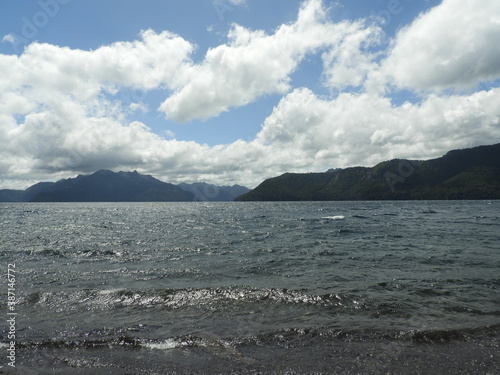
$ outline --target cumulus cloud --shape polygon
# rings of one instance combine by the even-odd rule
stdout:
[[[309,89],[297,89],[283,98],[272,114],[266,120],[256,140],[260,144],[269,147],[269,160],[274,164],[284,166],[284,171],[291,169],[312,170],[321,170],[327,167],[344,167],[356,165],[372,165],[388,158],[423,158],[436,157],[450,149],[491,143],[491,139],[500,139],[500,88],[483,91],[471,95],[444,97],[432,95],[420,104],[407,103],[401,106],[393,106],[390,99],[365,93],[361,94],[351,94],[345,93],[332,100],[320,99]]]
[[[262,31],[254,31],[235,24],[228,35],[228,43],[209,50],[203,62],[184,71],[180,76],[176,90],[160,107],[167,117],[179,122],[185,122],[194,119],[205,119],[216,116],[232,107],[245,105],[267,94],[284,94],[290,90],[290,76],[296,69],[305,56],[316,51],[320,48],[338,44],[344,37],[354,31],[349,22],[333,24],[326,19],[326,12],[320,0],[307,0],[301,8],[297,20],[292,24],[280,26],[271,36]]]
[[[358,87],[364,83],[368,74],[377,68],[376,60],[378,53],[372,51],[372,47],[381,45],[383,33],[380,27],[373,25],[365,26],[364,22],[358,21],[349,25],[350,30],[339,44],[331,48],[322,55],[324,66],[325,85],[337,89],[342,90],[349,86]]]
[[[410,25],[400,31],[396,37],[385,61],[382,67],[383,71],[397,87],[419,90],[434,90],[471,88],[479,82],[491,80],[500,76],[500,17],[500,3],[496,0],[485,0],[480,2],[473,0],[444,0],[441,4],[421,15]]]
[[[3,73],[0,78],[0,177],[14,175],[32,179],[44,174],[62,171],[83,171],[124,166],[128,168],[145,164],[152,158],[148,146],[161,144],[162,139],[153,133],[143,124],[126,122],[127,111],[147,111],[147,106],[140,101],[128,103],[128,108],[121,108],[121,104],[106,99],[105,93],[113,94],[125,87],[146,90],[159,87],[167,88],[175,78],[176,69],[190,63],[189,56],[195,46],[176,35],[168,32],[156,33],[148,30],[141,33],[141,39],[133,42],[119,42],[91,51],[76,50],[47,44],[31,43],[20,56],[0,55],[0,68]],[[170,150],[178,149],[178,145],[171,144]],[[164,151],[163,156],[167,159],[172,155]]]
[[[20,57],[0,55],[0,66],[5,73],[0,78],[0,87],[2,91],[11,88],[30,86],[38,90],[46,89],[82,97],[84,99],[94,96],[107,85],[109,90],[114,85],[151,89],[163,85],[168,86],[175,78],[177,70],[189,62],[189,55],[193,52],[194,46],[177,35],[167,32],[157,34],[150,30],[141,33],[141,40],[130,42],[118,42],[108,46],[104,46],[94,51],[77,50],[47,44],[33,43],[28,46]]]

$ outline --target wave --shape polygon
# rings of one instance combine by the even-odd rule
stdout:
[[[351,217],[355,218],[362,219],[368,219],[369,217],[362,215],[354,215]]]
[[[277,344],[281,345],[295,343],[305,344],[324,340],[328,341],[337,340],[341,342],[369,342],[390,341],[436,344],[440,343],[461,342],[486,339],[497,340],[500,335],[500,324],[489,326],[472,328],[445,330],[411,330],[407,331],[391,330],[343,330],[328,328],[311,328],[301,327],[281,329],[262,334],[236,337],[223,337],[207,332],[201,332],[173,337],[155,339],[123,335],[96,339],[88,338],[87,334],[77,337],[62,339],[43,340],[30,342],[18,341],[16,347],[22,349],[72,349],[124,348],[132,350],[151,350],[166,351],[178,349],[207,348],[211,350],[219,350],[226,351],[230,354],[237,354],[236,347],[241,346],[263,346]]]
[[[261,289],[248,287],[220,287],[222,288],[182,289],[159,289],[147,291],[139,291],[119,289],[88,289],[71,292],[62,291],[56,292],[35,292],[21,299],[19,303],[39,307],[65,306],[69,309],[75,306],[105,309],[125,307],[160,307],[173,310],[191,307],[207,307],[228,308],[232,304],[256,304],[260,303],[319,306],[326,307],[359,308],[359,302],[349,295],[335,294],[314,295],[295,290],[268,288]]]
[[[169,351],[179,349],[183,351],[201,348],[205,351],[216,357],[235,358],[240,362],[249,364],[253,364],[255,360],[245,356],[237,350],[237,346],[244,341],[238,338],[225,339],[213,334],[201,332],[201,333],[193,335],[192,334],[163,339],[150,339],[138,337],[124,336],[111,337],[99,339],[77,338],[62,340],[50,340],[31,342],[17,342],[16,348],[29,351],[46,349],[51,350],[55,349],[59,351],[68,350],[73,352],[78,350],[121,349],[133,351]],[[93,367],[91,366],[82,366],[85,367]]]
[[[279,311],[302,315],[303,311],[314,311],[322,317],[337,315],[337,322],[344,324],[356,316],[360,325],[367,321],[372,321],[374,317],[388,317],[381,324],[388,323],[387,319],[407,319],[414,315],[424,300],[453,297],[453,291],[444,288],[429,288],[424,286],[407,289],[405,299],[389,300],[383,297],[386,291],[392,292],[402,287],[386,283],[379,283],[370,287],[371,292],[366,295],[357,290],[323,294],[316,294],[301,290],[270,288],[257,288],[246,286],[233,286],[225,287],[176,289],[166,288],[143,290],[111,289],[87,289],[71,291],[39,291],[20,297],[19,304],[34,311],[42,309],[57,311],[61,314],[71,314],[88,311],[109,311],[116,310],[116,313],[141,313],[145,310],[162,311],[197,310],[201,312],[217,312],[223,314],[259,310],[266,311]],[[485,310],[476,304],[470,304],[464,307],[454,305],[450,302],[440,308],[440,313],[447,312],[486,317],[496,315],[495,311]]]
[[[326,328],[292,328],[279,330],[263,335],[245,338],[244,343],[249,344],[267,343],[278,340],[293,341],[308,341],[317,339],[336,340],[347,342],[351,342],[355,341],[359,342],[380,341],[397,341],[417,343],[435,343],[458,342],[477,340],[488,338],[496,341],[500,335],[500,324],[489,326],[459,329],[441,330],[370,330],[366,329],[352,330],[346,330]]]
[[[30,250],[20,251],[19,254],[30,257],[55,258],[66,258],[70,257],[83,258],[120,258],[124,256],[124,251],[120,251],[107,249],[84,249],[73,251],[55,249],[49,248],[44,249]],[[1,252],[0,255],[4,255]]]

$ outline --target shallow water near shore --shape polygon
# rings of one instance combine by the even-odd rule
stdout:
[[[16,264],[16,370],[7,369],[7,354],[0,358],[0,373],[45,374],[411,374],[500,374],[499,338],[500,326],[500,201],[445,201],[441,202],[392,202],[118,203],[44,203],[0,204],[0,258],[6,274],[8,264]],[[0,326],[2,351],[7,353],[9,326]],[[4,318],[7,313],[5,302],[2,306]],[[8,289],[4,278],[3,293]]]

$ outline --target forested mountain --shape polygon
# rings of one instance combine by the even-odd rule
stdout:
[[[500,144],[490,146],[482,146],[469,149],[451,151],[442,157],[426,161],[420,161],[399,159],[383,162],[371,168],[357,167],[342,169],[332,169],[324,173],[310,173],[304,174],[288,173],[265,181],[248,193],[236,198],[243,201],[351,200],[420,200],[477,199],[500,199]]]

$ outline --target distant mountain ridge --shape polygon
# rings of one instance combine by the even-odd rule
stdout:
[[[286,173],[278,177],[268,179],[252,190],[236,199],[240,201],[304,201],[345,200],[435,200],[468,199],[500,199],[500,144],[489,146],[481,146],[469,149],[451,151],[442,157],[426,161],[418,161],[399,159],[383,162],[371,168],[357,167],[342,169],[331,169],[324,173],[310,173],[304,174]]]
[[[233,200],[238,195],[248,192],[250,190],[241,186],[227,187],[219,187],[215,185],[183,184],[179,186],[161,181],[149,175],[140,174],[136,171],[132,172],[114,172],[107,170],[101,170],[89,175],[79,175],[74,178],[65,179],[55,182],[41,182],[34,185],[25,190],[0,190],[0,202],[156,202],[174,202],[202,200],[206,201],[217,200]],[[201,191],[212,192],[201,197]],[[200,190],[201,186],[205,188]],[[197,186],[200,187],[195,191]]]
[[[219,186],[202,182],[189,184],[183,183],[177,185],[184,190],[193,193],[195,201],[233,201],[237,197],[246,193],[251,190],[243,186],[238,185],[228,186]]]

